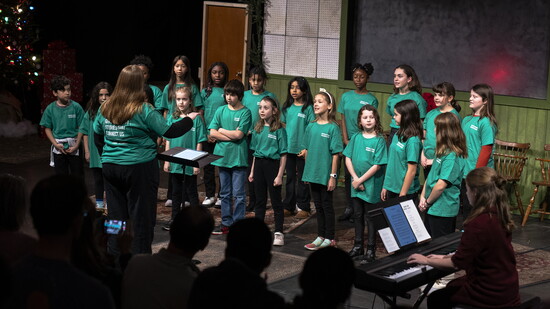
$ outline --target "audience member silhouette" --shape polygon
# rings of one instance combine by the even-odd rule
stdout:
[[[301,309],[310,308],[343,308],[344,304],[350,296],[355,277],[355,268],[351,259],[347,253],[334,247],[327,247],[318,250],[311,254],[306,261],[302,272],[299,278],[299,284],[302,290],[302,295],[295,298],[292,307]]]
[[[8,301],[13,292],[13,277],[9,266],[7,262],[4,258],[0,257],[0,309],[8,308]]]
[[[121,307],[121,298],[122,272],[116,264],[114,258],[108,255],[106,247],[107,241],[107,236],[104,232],[103,225],[105,220],[101,212],[95,211],[95,203],[85,203],[84,208],[88,215],[83,217],[81,232],[77,238],[73,240],[71,259],[73,265],[88,275],[98,280],[106,286],[110,290],[117,307]],[[131,239],[129,240],[119,240],[118,245],[121,246],[125,243],[128,248],[128,252],[131,244]]]
[[[20,229],[24,221],[27,211],[26,207],[25,188],[25,183],[23,178],[9,174],[4,174],[0,176],[0,249],[0,257],[4,259],[7,264],[12,264],[21,258],[29,254],[33,249],[37,240],[21,232]]]
[[[24,258],[13,267],[14,291],[9,308],[114,308],[113,300],[110,292],[104,285],[80,271],[70,263],[73,241],[79,236],[83,220],[86,215],[86,203],[90,203],[83,180],[77,177],[68,175],[55,175],[42,180],[35,186],[31,195],[30,211],[33,222],[39,236],[39,240],[33,254]]]
[[[202,251],[207,246],[211,233],[214,228],[214,220],[209,210],[204,207],[185,207],[175,217],[170,227],[170,241],[167,248],[164,248],[154,255],[142,254],[134,256],[130,261],[125,271],[123,283],[123,308],[187,308],[187,303],[193,282],[199,273],[199,269],[195,266],[192,259],[198,251]]]
[[[270,231],[264,222],[255,218],[248,218],[236,222],[230,228],[227,237],[227,246],[225,252],[225,259],[217,266],[204,270],[196,279],[189,298],[188,308],[225,308],[229,309],[262,308],[284,308],[284,299],[275,293],[268,290],[265,280],[260,275],[269,265],[271,261],[272,236]]]

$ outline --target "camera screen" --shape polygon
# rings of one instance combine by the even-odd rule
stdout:
[[[124,231],[126,226],[126,222],[121,220],[106,220],[104,224],[104,227],[105,233],[110,234],[114,234],[114,235],[118,234],[122,231]]]

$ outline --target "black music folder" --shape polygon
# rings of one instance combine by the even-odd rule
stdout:
[[[200,168],[213,162],[223,157],[218,155],[210,154],[207,152],[190,149],[179,147],[175,147],[163,152],[156,155],[161,160],[184,165],[196,167]]]

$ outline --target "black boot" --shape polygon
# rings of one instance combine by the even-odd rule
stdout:
[[[349,252],[349,256],[353,258],[354,257],[360,256],[364,255],[364,248],[361,246],[354,246]]]
[[[344,221],[348,220],[352,217],[353,213],[353,209],[347,206],[343,214],[338,217],[338,221]]]
[[[367,262],[372,262],[375,260],[376,256],[375,257],[376,251],[376,246],[374,245],[367,245],[367,251],[365,255],[365,258]]]

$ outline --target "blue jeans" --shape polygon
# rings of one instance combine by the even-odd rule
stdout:
[[[220,190],[221,204],[221,211],[222,225],[228,227],[237,221],[245,218],[246,196],[245,186],[246,180],[246,175],[247,167],[237,167],[231,168],[219,167]],[[235,198],[235,202],[234,207],[232,207],[233,198]]]

